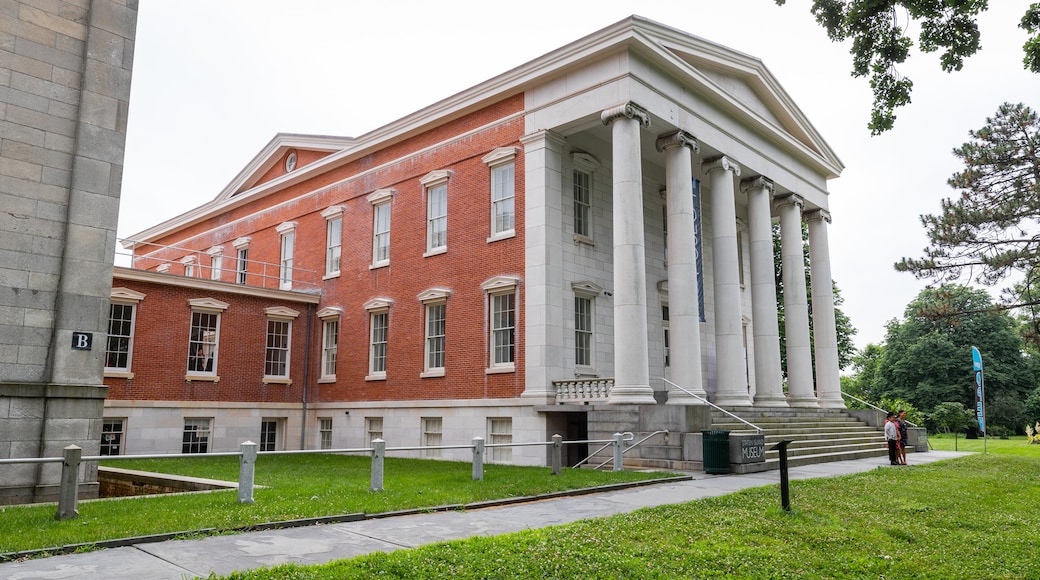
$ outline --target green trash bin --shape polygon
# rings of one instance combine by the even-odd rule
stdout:
[[[726,474],[730,473],[729,462],[729,430],[702,430],[703,446],[703,464],[705,472],[709,474]]]

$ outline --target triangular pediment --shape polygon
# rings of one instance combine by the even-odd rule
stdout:
[[[224,200],[260,185],[282,179],[291,179],[292,175],[307,166],[320,161],[330,155],[351,147],[355,142],[355,138],[317,135],[310,135],[279,133],[273,138],[217,197],[217,201]]]

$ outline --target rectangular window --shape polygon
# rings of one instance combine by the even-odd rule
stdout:
[[[219,339],[219,330],[220,314],[216,313],[193,311],[192,316],[188,358],[188,374],[212,375],[216,374]]]
[[[103,456],[118,455],[122,455],[122,442],[124,434],[124,419],[106,419],[103,420],[101,441],[99,454]]]
[[[240,248],[237,252],[236,275],[236,282],[239,284],[245,284],[248,268],[248,248]]]
[[[110,314],[106,344],[105,371],[129,372],[131,363],[135,316],[135,305],[112,302],[110,306]]]
[[[662,321],[664,345],[664,367],[670,367],[670,348],[669,315],[670,317],[669,306],[666,304],[662,304]]]
[[[443,183],[427,189],[428,214],[427,233],[427,252],[444,248],[447,244],[447,184]]]
[[[293,275],[294,251],[295,235],[294,230],[281,235],[281,248],[279,278],[279,289],[291,289],[292,285]]]
[[[425,417],[421,419],[422,425],[422,439],[421,446],[426,447],[436,447],[442,445],[442,417]],[[442,455],[440,449],[424,449],[424,456],[428,458],[436,458]]]
[[[267,319],[267,331],[264,376],[286,378],[289,374],[289,364],[291,321],[287,320]]]
[[[446,304],[442,303],[426,304],[426,371],[435,370],[443,370],[445,365],[445,334]]]
[[[322,366],[322,378],[334,378],[336,374],[336,365],[338,334],[338,320],[324,320],[323,325]]]
[[[193,258],[191,259],[187,259],[183,261],[184,267],[184,277],[195,277],[195,263]]]
[[[387,354],[388,320],[388,312],[383,312],[371,313],[370,318],[370,375],[385,375],[387,364],[386,360]]]
[[[261,429],[259,451],[276,451],[278,444],[278,421],[274,419],[263,419],[261,425]]]
[[[578,170],[574,170],[573,175],[573,197],[574,219],[574,231],[575,235],[591,238],[591,229],[590,225],[591,207],[590,173]]]
[[[376,439],[383,439],[383,417],[366,417],[366,430],[368,434],[368,443]]]
[[[182,442],[182,453],[187,454],[199,454],[208,452],[208,446],[211,434],[211,426],[209,418],[185,418]]]
[[[383,265],[389,262],[390,238],[390,203],[383,203],[373,207],[374,216],[373,237],[373,265]]]
[[[491,295],[491,334],[490,338],[491,348],[491,366],[513,366],[515,358],[515,292]]]
[[[341,262],[342,230],[342,217],[337,218],[329,219],[327,223],[326,268],[326,276],[332,276],[340,274]]]
[[[491,234],[494,236],[512,232],[515,226],[515,209],[514,205],[515,197],[514,163],[509,163],[491,168]]]
[[[211,280],[221,280],[222,270],[223,256],[220,254],[216,254],[211,257]]]
[[[577,366],[592,366],[593,322],[593,299],[585,296],[575,296],[574,304],[575,308],[575,360]]]
[[[512,444],[512,418],[488,418],[488,436],[487,440],[488,444]],[[493,447],[488,450],[487,456],[491,462],[510,462],[512,459],[512,447]]]
[[[327,449],[332,449],[332,418],[319,418],[319,448],[324,450]]]

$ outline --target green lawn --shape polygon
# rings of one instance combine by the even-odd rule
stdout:
[[[1009,439],[990,438],[985,441],[985,449],[987,453],[993,453],[1040,458],[1040,444],[1028,444],[1025,436],[1014,436]],[[953,434],[945,434],[937,435],[929,434],[929,441],[934,449],[939,450],[951,451],[955,450],[962,451],[983,453],[984,439],[965,439],[963,435],[959,435],[956,440],[956,446]],[[912,459],[908,455],[908,460]]]
[[[911,578],[1040,579],[1040,558],[1037,554],[1037,524],[1040,520],[1040,459],[992,452],[907,468],[883,468],[844,477],[791,482],[792,512],[780,510],[777,486],[768,486],[689,503],[641,510],[634,513],[493,537],[482,537],[384,554],[380,553],[314,567],[286,566],[228,576],[235,580],[367,578],[431,579],[522,578],[640,579],[705,578],[823,578],[878,579]]]
[[[471,463],[391,458],[385,460],[384,492],[370,493],[370,457],[309,454],[305,455],[261,456],[256,463],[255,484],[268,487],[254,490],[254,504],[238,504],[236,490],[214,492],[80,502],[77,520],[55,521],[55,505],[0,506],[0,554],[145,535],[211,529],[211,533],[264,523],[303,518],[358,513],[379,513],[407,509],[426,508],[540,494],[671,476],[667,473],[617,472],[564,469],[560,476],[553,476],[549,468],[485,465],[484,481],[471,480]],[[238,481],[239,461],[237,457],[196,457],[158,460],[141,460],[110,462],[114,467],[234,481]]]

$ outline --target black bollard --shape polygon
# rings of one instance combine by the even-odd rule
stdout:
[[[790,511],[789,483],[787,459],[787,446],[793,440],[781,440],[769,450],[779,450],[780,482],[782,507],[786,511]]]

